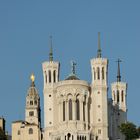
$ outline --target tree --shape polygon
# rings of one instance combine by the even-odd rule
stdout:
[[[128,122],[126,123],[122,123],[120,127],[119,128],[121,132],[125,135],[125,139],[128,140],[132,140],[138,138],[139,138],[138,129],[137,131],[136,125],[132,124],[134,123]]]
[[[4,131],[0,128],[0,140],[7,140],[7,136],[6,136]]]
[[[137,131],[140,138],[140,125],[137,129]]]

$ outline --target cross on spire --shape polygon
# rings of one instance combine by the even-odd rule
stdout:
[[[118,65],[117,78],[117,82],[121,82],[121,78],[120,69],[120,62],[122,62],[119,58],[117,61]]]
[[[71,73],[75,75],[76,73],[76,62],[72,61],[71,62]]]
[[[100,39],[100,32],[98,32],[98,47],[97,54],[97,58],[101,58],[101,52]]]
[[[49,61],[53,61],[53,53],[52,40],[52,36],[50,36],[49,39],[49,45],[50,49],[49,56]]]

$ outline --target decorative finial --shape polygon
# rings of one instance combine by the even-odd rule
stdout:
[[[97,58],[101,58],[101,52],[100,39],[100,32],[98,32],[98,49],[97,54]]]
[[[76,62],[72,61],[71,62],[71,72],[74,76],[76,73]]]
[[[53,54],[52,41],[52,36],[49,37],[50,41],[50,50],[49,57],[49,61],[53,61]]]
[[[35,75],[32,73],[30,77],[31,82],[31,86],[35,86],[34,82],[35,80]]]
[[[122,62],[119,58],[117,61],[118,65],[117,78],[117,82],[121,82],[121,78],[120,69],[120,62]]]

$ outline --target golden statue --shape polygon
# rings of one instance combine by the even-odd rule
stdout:
[[[35,75],[32,73],[30,77],[31,81],[34,82],[35,80]]]

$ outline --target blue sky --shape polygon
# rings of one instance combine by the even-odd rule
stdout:
[[[139,74],[140,70],[140,61],[139,63],[140,55],[140,7],[139,9],[140,1],[138,0],[133,1],[129,0],[97,0],[99,1],[93,0],[45,0],[40,1],[34,0],[27,0],[21,1],[17,0],[0,1],[0,82],[0,116],[4,116],[7,122],[6,127],[8,131],[11,131],[11,122],[20,119],[24,119],[25,103],[25,99],[30,82],[29,77],[32,72],[34,72],[36,76],[36,86],[39,91],[41,99],[42,111],[43,113],[43,85],[42,62],[48,60],[49,46],[48,40],[50,35],[53,35],[54,59],[61,62],[61,79],[64,79],[70,72],[70,61],[74,59],[77,63],[76,72],[79,78],[91,82],[90,59],[96,57],[98,32],[101,32],[101,44],[103,56],[109,58],[109,97],[110,95],[110,83],[116,80],[117,65],[115,61],[119,58],[122,59],[121,68],[122,80],[128,82],[128,94],[127,98],[128,108],[128,120],[140,125],[140,118],[139,120],[140,113],[139,108],[140,104],[139,100],[140,96],[139,90],[140,90]]]

